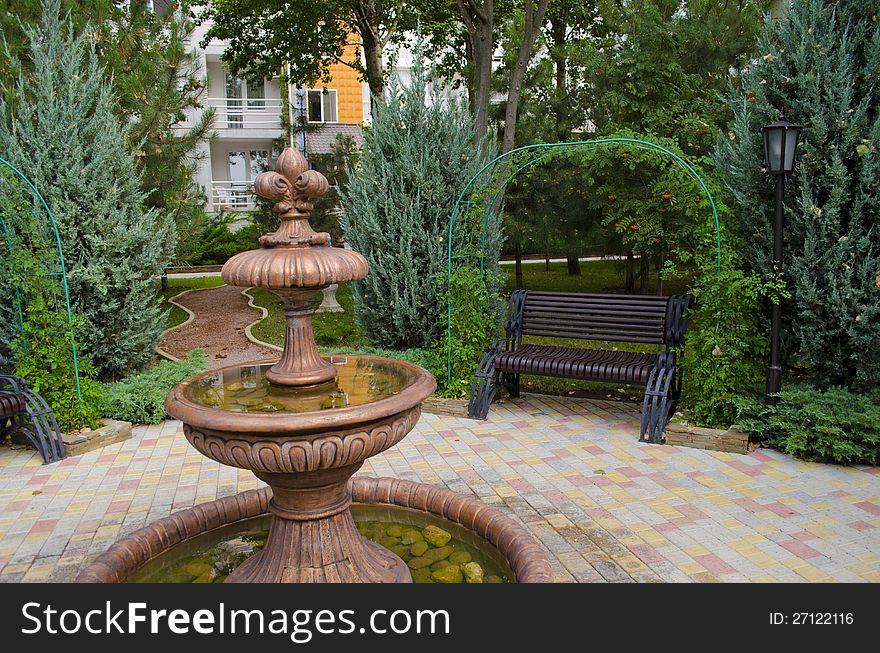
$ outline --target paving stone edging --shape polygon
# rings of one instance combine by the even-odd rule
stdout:
[[[123,441],[132,437],[132,422],[105,418],[100,420],[104,426],[84,432],[78,432],[62,435],[66,456],[77,456],[107,445]]]
[[[664,434],[667,445],[684,446],[713,451],[721,451],[729,453],[748,454],[751,446],[753,451],[756,445],[750,445],[749,434],[733,426],[727,429],[718,429],[693,426],[686,423],[669,422],[666,427]]]

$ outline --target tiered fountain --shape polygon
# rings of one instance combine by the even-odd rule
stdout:
[[[284,300],[286,329],[283,352],[278,362],[235,365],[204,373],[175,386],[165,400],[168,413],[183,422],[186,439],[201,453],[221,463],[253,471],[270,489],[246,492],[178,513],[123,538],[79,575],[78,581],[124,581],[155,557],[172,553],[174,546],[221,527],[270,511],[271,521],[264,548],[229,573],[226,582],[412,582],[410,569],[400,556],[362,537],[349,509],[354,497],[357,502],[415,509],[455,522],[487,539],[504,557],[517,581],[548,581],[548,562],[534,539],[513,521],[484,504],[440,488],[392,479],[350,479],[366,460],[401,441],[420,419],[420,403],[434,392],[436,382],[426,370],[407,362],[368,356],[321,357],[317,349],[311,324],[315,295],[331,284],[362,280],[369,270],[366,260],[353,250],[331,247],[328,234],[314,232],[308,222],[313,200],[329,189],[325,176],[309,168],[299,151],[286,148],[277,161],[275,172],[264,172],[254,181],[257,194],[274,201],[281,223],[278,231],[260,237],[261,249],[239,253],[224,265],[221,276],[228,285],[269,288]]]

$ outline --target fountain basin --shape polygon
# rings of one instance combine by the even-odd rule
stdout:
[[[458,524],[494,547],[509,569],[513,582],[551,582],[550,566],[543,549],[528,531],[508,516],[476,499],[460,495],[443,488],[399,479],[362,477],[352,478],[348,484],[352,499],[356,504],[375,507],[399,507],[417,511]],[[272,493],[270,487],[245,492],[196,506],[161,519],[122,538],[80,572],[75,582],[126,583],[156,559],[193,540],[232,525],[239,525],[247,531],[249,520],[268,514]]]

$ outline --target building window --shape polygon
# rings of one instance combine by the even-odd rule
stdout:
[[[226,127],[231,129],[244,128],[243,115],[246,101],[247,110],[266,110],[265,87],[265,80],[259,79],[243,79],[227,73],[225,86],[226,96]]]
[[[323,91],[321,90],[307,90],[307,118],[309,123],[319,123],[328,122],[333,123],[338,122],[337,105],[337,90],[331,90]]]

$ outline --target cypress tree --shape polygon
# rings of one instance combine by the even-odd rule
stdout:
[[[737,225],[749,246],[741,254],[750,267],[768,277],[772,271],[773,185],[763,172],[764,158],[760,127],[775,120],[781,109],[789,120],[805,126],[796,174],[789,179],[785,202],[785,244],[783,274],[792,298],[783,304],[789,361],[807,368],[819,385],[850,385],[858,389],[880,383],[880,233],[880,73],[880,0],[803,0],[792,4],[787,15],[776,22],[768,20],[758,42],[758,54],[726,98],[734,116],[729,130],[720,140],[714,156],[725,175]]]
[[[115,101],[98,61],[90,31],[75,36],[69,18],[61,19],[58,0],[44,0],[42,26],[27,29],[30,62],[19,69],[32,70],[34,74],[17,78],[11,93],[1,96],[17,98],[14,107],[0,97],[0,151],[29,177],[45,198],[56,219],[64,251],[73,310],[84,319],[80,345],[92,359],[102,377],[116,378],[147,363],[152,358],[165,322],[154,286],[175,246],[175,223],[145,209],[141,181],[128,143],[128,131],[114,116]]]
[[[457,196],[486,160],[472,143],[474,128],[471,114],[465,102],[452,96],[435,75],[425,70],[417,47],[410,83],[404,85],[394,78],[380,101],[382,106],[371,128],[365,134],[363,150],[356,168],[350,172],[349,183],[341,192],[342,227],[349,244],[366,257],[371,267],[368,277],[354,286],[356,318],[372,345],[384,348],[428,347],[441,333],[440,313],[445,315],[446,297],[442,280],[447,268],[447,235],[450,219]],[[486,260],[497,262],[500,243],[490,239]]]

